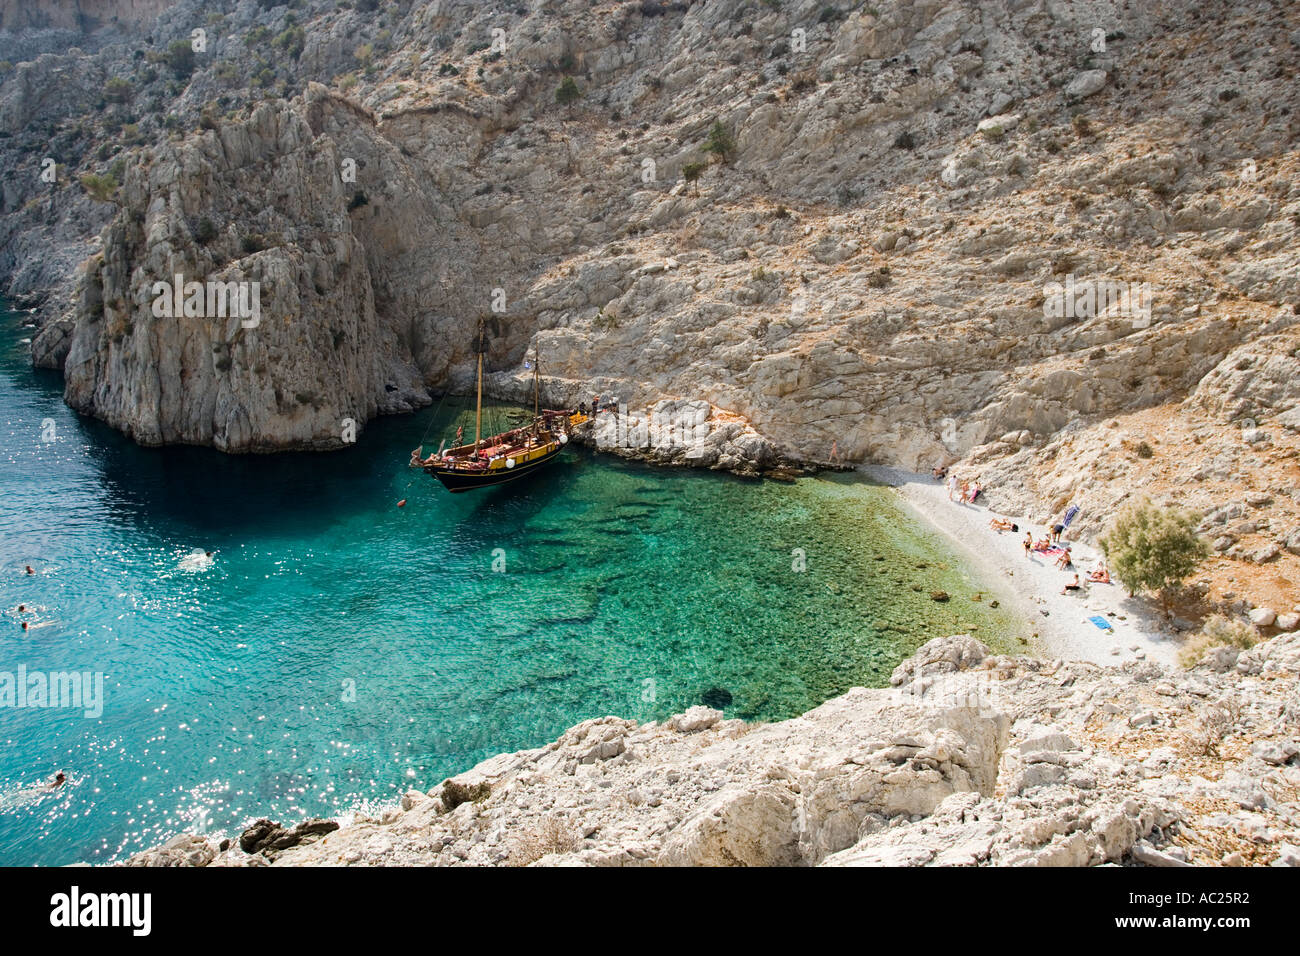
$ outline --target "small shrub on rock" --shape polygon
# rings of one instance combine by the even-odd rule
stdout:
[[[490,796],[491,788],[488,783],[482,782],[469,786],[449,778],[444,783],[442,788],[441,797],[445,811],[449,812],[466,802],[482,802]]]

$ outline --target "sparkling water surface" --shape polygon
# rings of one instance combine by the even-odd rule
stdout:
[[[570,447],[545,471],[511,486],[453,496],[405,464],[435,411],[373,422],[346,453],[227,456],[201,448],[144,449],[64,406],[59,375],[29,368],[23,315],[5,312],[0,327],[0,671],[103,671],[106,705],[98,718],[70,709],[0,708],[0,865],[109,862],[187,829],[229,834],[259,815],[289,823],[308,815],[337,816],[391,802],[411,786],[425,789],[493,754],[542,745],[579,720],[607,714],[657,720],[725,690],[727,716],[765,722],[791,717],[858,684],[882,686],[900,659],[935,634],[972,630],[997,646],[1016,630],[1010,614],[989,607],[988,584],[950,556],[937,536],[912,524],[888,491],[847,475],[780,483],[642,466]],[[70,784],[51,794],[35,787],[61,768]],[[946,604],[930,600],[933,589],[953,594]],[[442,408],[435,437],[454,415]]]

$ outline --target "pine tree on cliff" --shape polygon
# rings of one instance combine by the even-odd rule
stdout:
[[[572,104],[578,100],[582,94],[572,77],[566,76],[560,84],[556,91],[555,97],[557,102],[571,111]]]
[[[724,125],[719,121],[715,121],[702,148],[706,152],[715,153],[724,164],[729,162],[730,157],[734,154],[736,147],[735,141]]]

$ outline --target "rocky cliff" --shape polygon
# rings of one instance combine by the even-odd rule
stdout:
[[[179,3],[161,15],[138,50],[52,57],[12,67],[0,90],[0,112],[29,169],[49,140],[27,141],[42,127],[66,136],[76,169],[122,173],[103,256],[121,258],[106,301],[101,267],[83,269],[75,293],[31,264],[30,235],[69,221],[93,228],[102,212],[66,190],[14,186],[5,210],[22,212],[7,243],[16,290],[48,293],[53,327],[34,344],[38,363],[60,365],[73,354],[68,400],[146,441],[203,441],[233,450],[312,446],[327,441],[326,420],[411,406],[413,384],[463,386],[463,344],[480,315],[494,316],[500,366],[515,366],[530,342],[541,347],[553,402],[588,391],[616,394],[637,411],[665,400],[706,401],[796,457],[879,461],[916,467],[1015,435],[1014,447],[1040,448],[1064,429],[1132,410],[1181,402],[1243,345],[1291,359],[1297,297],[1296,91],[1287,71],[1300,40],[1293,6],[1168,2],[1158,12],[1117,4],[885,2],[869,7],[806,2],[607,3],[543,2],[502,7],[441,0],[383,5],[308,3],[300,8]],[[162,329],[139,313],[140,290],[170,260],[194,269],[275,279],[268,310],[292,317],[294,354],[263,329],[236,343],[216,330]],[[1149,292],[1056,316],[1044,304],[1044,287],[1072,278],[1081,286],[1107,281]],[[134,312],[119,340],[96,331],[119,296]],[[207,49],[179,63],[168,45],[203,28]],[[340,371],[336,331],[345,351],[373,346],[368,369]],[[149,383],[165,354],[190,396]],[[207,218],[220,236],[209,250],[194,238],[195,219]],[[323,302],[303,277],[341,273]],[[554,95],[563,77],[576,79],[578,101],[562,107]],[[717,153],[703,151],[715,121],[733,142]],[[312,414],[275,406],[310,393]],[[237,246],[250,236],[268,248],[246,259]],[[343,312],[367,329],[340,329]]]
[[[916,866],[1144,864],[1154,866],[1300,864],[1299,635],[1285,635],[1241,653],[1227,649],[1191,673],[1171,673],[1144,661],[1106,669],[1092,664],[994,656],[969,636],[934,639],[894,672],[891,690],[856,689],[788,722],[756,727],[701,706],[656,725],[606,717],[581,723],[547,747],[496,757],[428,792],[414,790],[378,818],[310,822],[288,829],[263,820],[236,842],[184,835],[128,861],[131,865],[901,865]]]

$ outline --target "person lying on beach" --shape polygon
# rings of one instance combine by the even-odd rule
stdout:
[[[990,527],[998,532],[1007,531],[1018,532],[1018,525],[1007,519],[997,518],[992,518],[989,523]]]
[[[1064,594],[1081,590],[1081,585],[1079,575],[1075,573],[1072,582],[1065,585],[1060,593]]]
[[[1053,546],[1049,536],[1036,541],[1033,546],[1033,550],[1040,552],[1046,552]]]
[[[1072,567],[1071,552],[1068,546],[1060,555],[1055,563],[1057,567],[1064,570]]]
[[[936,465],[932,470],[932,476],[937,480],[941,480],[945,478],[947,474],[947,467],[940,465]]]
[[[1111,583],[1111,579],[1107,568],[1104,563],[1099,565],[1097,569],[1089,573],[1089,579],[1094,582],[1101,583]]]

